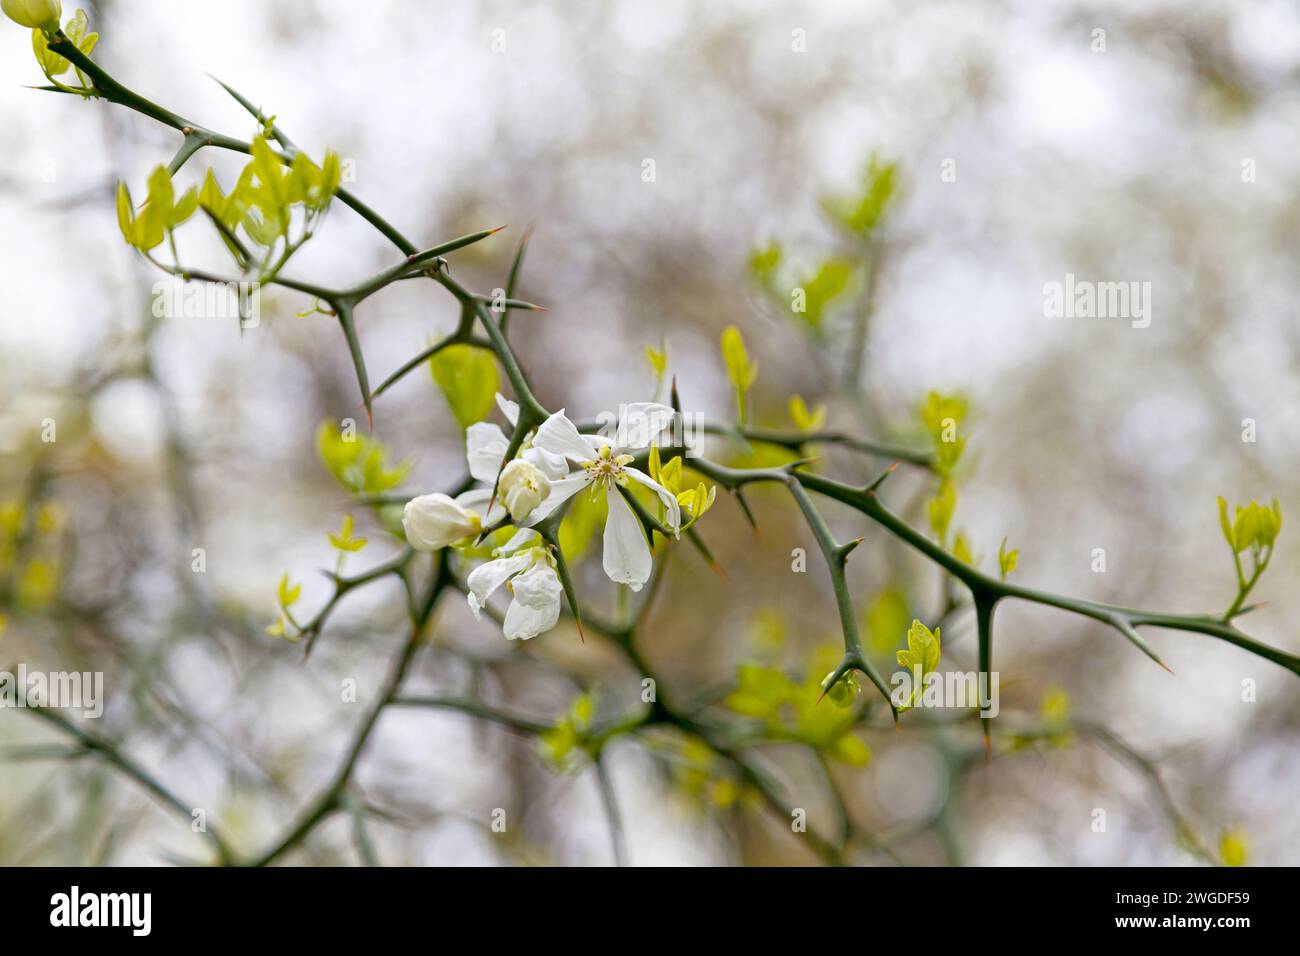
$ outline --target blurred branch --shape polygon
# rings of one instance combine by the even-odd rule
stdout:
[[[87,753],[95,755],[142,787],[188,823],[193,824],[195,807],[184,802],[154,776],[121,752],[115,744],[78,727],[56,711],[43,707],[24,707],[26,712],[48,723],[70,737]],[[213,845],[221,864],[228,865],[235,861],[234,855],[215,827],[208,825],[200,833]]]

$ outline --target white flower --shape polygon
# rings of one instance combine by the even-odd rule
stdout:
[[[485,421],[471,425],[467,431],[466,450],[470,473],[477,480],[490,486],[496,483],[510,439],[497,424]],[[569,470],[563,456],[549,453],[537,447],[534,441],[533,446],[524,448],[519,457],[535,467],[549,480],[564,477]],[[518,420],[518,405],[498,393],[495,397],[499,408],[512,428]]]
[[[466,454],[471,476],[482,484],[452,499],[441,493],[417,497],[406,503],[403,515],[403,524],[408,542],[417,549],[429,551],[439,549],[492,528],[508,515],[518,525],[548,496],[550,479],[567,475],[568,466],[563,457],[548,454],[536,448],[528,448],[502,472],[502,462],[510,441],[500,427],[490,422],[478,422],[467,429]],[[517,422],[518,406],[497,393],[496,400],[510,424]],[[492,490],[499,472],[501,476],[498,500],[492,501]]]
[[[527,640],[554,627],[558,620],[563,590],[555,570],[537,532],[524,528],[505,545],[493,552],[498,557],[477,567],[467,578],[468,603],[476,618],[492,593],[505,584],[514,596],[505,615],[503,630],[506,638]]]
[[[651,552],[640,521],[618,488],[635,481],[655,491],[664,504],[667,525],[674,529],[680,528],[680,510],[675,496],[644,473],[630,466],[633,456],[615,453],[613,446],[602,436],[581,434],[561,410],[548,418],[538,429],[533,441],[534,448],[554,456],[560,456],[580,467],[563,478],[551,478],[549,497],[534,509],[528,523],[533,524],[546,518],[571,497],[588,486],[605,489],[608,511],[604,534],[604,570],[611,580],[639,590],[649,578],[652,566]],[[643,447],[651,442],[674,417],[672,409],[657,403],[639,403],[621,407],[617,433],[630,443],[626,447]]]
[[[512,520],[517,524],[528,516],[531,511],[547,497],[550,485],[548,478],[536,467],[525,459],[515,459],[508,463],[501,472],[499,489]]]
[[[410,500],[404,508],[402,521],[407,540],[414,548],[424,551],[431,551],[446,547],[465,538],[479,534],[484,526],[480,514],[468,506],[477,503],[479,497],[487,498],[474,490],[454,499],[442,493],[423,495]]]
[[[3,11],[10,19],[24,27],[51,31],[59,29],[61,15],[61,0],[2,0]]]

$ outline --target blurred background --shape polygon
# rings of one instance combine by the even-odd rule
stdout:
[[[454,275],[479,291],[503,285],[521,231],[535,224],[519,294],[551,311],[515,315],[511,338],[542,404],[585,420],[656,391],[643,346],[666,347],[685,409],[728,421],[734,407],[717,343],[724,326],[738,325],[761,372],[752,397],[755,424],[789,430],[788,397],[826,404],[830,427],[924,448],[917,409],[931,389],[965,395],[971,407],[956,520],[988,569],[1004,535],[1021,552],[1016,580],[1049,590],[1161,611],[1222,612],[1236,592],[1214,496],[1300,506],[1300,276],[1294,266],[1300,171],[1300,15],[1285,2],[546,3],[145,2],[84,4],[100,42],[93,58],[128,87],[210,127],[247,140],[256,125],[207,73],[259,103],[313,157],[335,148],[356,176],[346,185],[422,247],[489,225],[511,228],[451,258]],[[176,134],[125,109],[42,92],[28,32],[6,22],[0,34],[2,320],[0,324],[0,498],[5,510],[3,669],[104,671],[106,713],[86,723],[206,813],[244,853],[274,842],[330,777],[404,633],[404,595],[392,581],[347,596],[306,662],[301,645],[266,636],[283,572],[304,583],[303,608],[328,599],[335,555],[326,537],[351,512],[370,544],[347,564],[360,572],[401,549],[324,469],[314,447],[320,422],[364,417],[338,325],[296,292],[265,290],[261,326],[241,333],[233,320],[152,318],[153,270],[122,242],[112,205],[119,178],[140,194],[147,171],[176,151]],[[867,864],[1189,864],[1188,833],[1213,855],[1225,830],[1245,839],[1253,864],[1300,863],[1299,684],[1285,670],[1206,636],[1151,632],[1174,678],[1098,623],[1033,606],[1001,605],[995,650],[1006,727],[1048,718],[1076,729],[984,758],[977,726],[885,728],[877,712],[857,731],[871,761],[830,761],[797,744],[763,745],[756,754],[815,830],[831,836],[851,821],[847,860]],[[614,860],[600,788],[589,763],[556,773],[531,738],[449,711],[386,711],[356,772],[374,852],[385,864],[604,864]],[[838,634],[834,600],[809,534],[783,496],[754,494],[758,541],[733,502],[721,499],[699,528],[728,576],[716,576],[689,546],[674,547],[637,641],[673,700],[718,700],[743,662],[761,659],[800,678]],[[95,758],[27,759],[61,735],[29,714],[0,709],[0,864],[151,864],[206,855],[201,837]],[[607,763],[633,864],[814,864],[806,839],[661,740],[626,737],[610,746]],[[605,717],[635,709],[640,678],[598,638],[582,644],[568,623],[523,646],[448,595],[408,681],[412,692],[468,694],[549,722],[592,686]],[[852,565],[854,597],[884,667],[913,615],[934,623],[946,603],[938,572],[852,512],[826,511],[839,538],[867,536]],[[412,469],[404,491],[443,490],[464,474],[463,436],[427,370],[416,371],[376,401],[374,435]],[[430,283],[387,288],[357,314],[373,381],[455,326],[455,303]],[[339,203],[285,274],[330,286],[364,278],[398,261],[393,247]],[[1066,277],[1152,283],[1152,322],[1044,317],[1043,286]],[[835,259],[851,266],[816,331],[754,278],[753,250],[776,240],[794,277]],[[1295,654],[1300,538],[1286,526],[1243,630]],[[860,193],[871,156],[897,170],[884,215],[856,240],[824,208]],[[351,821],[339,814],[285,859],[296,863],[356,863]],[[933,479],[903,468],[885,500],[921,526]],[[973,622],[959,611],[944,621],[944,667],[975,668]],[[197,221],[178,234],[187,265],[226,265]],[[612,612],[617,598],[589,554],[578,574],[585,599]],[[887,465],[823,448],[822,469],[858,481]],[[187,185],[211,165],[229,184],[241,158],[204,150],[176,178]],[[791,574],[793,547],[809,548],[809,574]],[[345,680],[357,682],[359,704],[339,701]]]

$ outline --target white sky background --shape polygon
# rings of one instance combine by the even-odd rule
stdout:
[[[214,74],[263,106],[313,156],[330,146],[356,163],[355,191],[422,246],[486,225],[512,224],[493,257],[462,260],[487,287],[522,226],[537,222],[525,292],[553,309],[543,319],[525,315],[521,350],[544,403],[584,417],[649,395],[641,347],[668,334],[687,403],[722,416],[730,403],[715,352],[718,330],[732,321],[744,329],[774,397],[818,387],[793,331],[754,311],[742,271],[750,244],[773,235],[812,255],[830,242],[815,197],[851,184],[872,149],[901,161],[908,186],[880,296],[866,375],[873,397],[899,422],[928,388],[966,389],[980,413],[971,448],[980,456],[957,515],[987,559],[1004,533],[1021,549],[1020,580],[1052,589],[1174,611],[1215,610],[1231,600],[1231,566],[1219,534],[1213,496],[1279,498],[1291,514],[1300,510],[1295,244],[1300,145],[1300,20],[1289,3],[808,3],[171,3],[119,3],[91,16],[102,42],[94,57],[131,88],[216,129],[248,137],[252,122],[204,73]],[[152,280],[118,236],[109,187],[124,176],[138,193],[148,170],[175,150],[175,137],[140,116],[22,88],[41,81],[25,30],[0,28],[1,268],[5,291],[0,360],[5,425],[19,430],[138,317]],[[325,496],[309,451],[318,419],[356,413],[343,342],[329,318],[293,319],[305,301],[274,294],[266,327],[240,336],[228,323],[174,320],[154,351],[200,457],[214,589],[270,611],[274,584],[286,566],[307,579],[307,602],[324,594],[307,570],[328,562],[322,531],[335,528],[343,503]],[[1109,632],[1038,609],[1002,607],[997,652],[1004,674],[1068,687],[1081,714],[1104,719],[1144,751],[1172,755],[1175,798],[1204,825],[1246,824],[1260,862],[1296,862],[1300,824],[1282,801],[1300,785],[1294,753],[1298,686],[1281,670],[1207,638],[1158,633],[1152,641],[1179,674],[1171,679]],[[413,861],[494,862],[489,838],[453,822],[488,805],[500,781],[457,720],[423,715],[387,720],[362,777],[452,813],[406,849]],[[1101,840],[1069,821],[1097,796],[1086,780],[1046,807],[1016,801],[1022,787],[991,772],[966,806],[971,862],[1180,862],[1156,817],[1127,821],[1123,839]],[[376,405],[379,434],[416,463],[418,486],[457,477],[457,436],[420,373]],[[446,300],[398,288],[358,320],[375,381],[456,319]],[[657,811],[645,762],[624,754],[626,801],[646,804],[631,841],[639,862],[726,861],[728,845],[698,820],[699,834]],[[131,484],[156,482],[160,411],[151,392],[128,382],[103,397],[94,422]],[[289,271],[330,284],[365,276],[397,260],[394,250],[341,206]],[[1152,282],[1153,324],[1043,317],[1043,285],[1065,277]],[[1288,526],[1246,630],[1295,652],[1299,536]],[[322,737],[320,693],[334,673],[277,679],[273,721],[314,743],[323,775],[348,724]],[[607,844],[592,780],[581,778],[562,799],[590,802],[556,850],[568,862],[603,860]],[[1206,63],[1250,92],[1247,109],[1226,110]],[[183,182],[213,162],[229,182],[238,161],[204,152],[184,170]],[[202,751],[165,758],[203,790]],[[875,805],[922,799],[872,782]],[[336,368],[339,387],[322,395],[310,366]],[[1239,702],[1241,677],[1259,680],[1259,704]],[[1105,581],[1088,569],[1099,545],[1111,563]],[[1111,764],[1104,773],[1118,793],[1136,786]],[[1242,418],[1257,419],[1259,443],[1240,442]],[[214,252],[182,231],[183,257]],[[807,54],[791,52],[791,30],[807,30]],[[643,158],[656,159],[657,183],[640,181]],[[58,202],[92,194],[99,202],[61,211]],[[1092,29],[1106,29],[1107,52],[1091,52]],[[876,768],[922,766],[903,752]],[[212,670],[197,654],[181,682]],[[1256,160],[1257,182],[1242,183],[1241,162]],[[946,158],[957,161],[957,182],[939,180]],[[506,52],[492,53],[493,29],[505,30]]]

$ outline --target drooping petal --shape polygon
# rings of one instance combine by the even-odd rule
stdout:
[[[510,441],[500,427],[494,423],[480,422],[470,426],[466,434],[466,454],[470,472],[476,480],[489,484],[494,484]]]
[[[614,443],[620,448],[638,449],[647,447],[655,441],[663,430],[672,424],[675,413],[671,407],[656,402],[643,402],[624,405],[619,407],[618,430]]]
[[[634,480],[656,492],[665,506],[666,512],[666,524],[675,529],[679,528],[681,523],[679,504],[673,494],[642,472],[632,467],[624,467],[624,473]]]
[[[562,587],[554,570],[546,562],[539,562],[530,569],[514,578],[511,584],[514,598],[508,608],[503,625],[505,638],[527,640],[554,627],[558,620],[561,604]]]
[[[626,584],[634,591],[639,591],[649,578],[652,567],[652,556],[639,519],[615,486],[607,489],[608,515],[604,531],[603,567],[608,577],[616,583]]]
[[[538,428],[533,441],[533,446],[547,452],[565,457],[575,462],[581,462],[595,459],[599,455],[598,448],[588,437],[579,434],[576,427],[564,414],[564,409],[549,416]]]
[[[532,526],[547,518],[568,500],[592,482],[591,477],[585,470],[573,473],[569,477],[550,482],[550,490],[547,498],[531,511],[526,524]]]
[[[470,607],[477,619],[489,596],[513,576],[524,570],[533,561],[533,554],[524,553],[487,562],[474,569],[467,578],[466,583],[468,591],[467,598]]]

